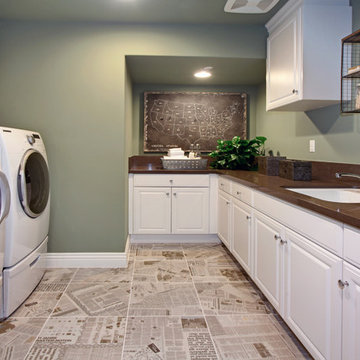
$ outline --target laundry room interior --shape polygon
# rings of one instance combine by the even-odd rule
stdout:
[[[1,211],[9,207],[0,224],[0,259],[3,263],[0,333],[0,359],[158,359],[297,359],[360,360],[360,184],[360,0],[270,0],[262,3],[267,12],[249,8],[260,1],[229,0],[232,8],[225,13],[226,0],[94,0],[14,1],[0,0],[0,169],[8,180],[0,178]],[[164,168],[162,160],[171,157],[171,148],[182,148],[180,160],[191,162],[192,148],[168,142],[160,150],[149,150],[147,94],[245,94],[246,138],[258,146],[258,157],[250,167],[211,165],[217,147],[200,149],[197,155],[207,159],[206,169]],[[273,159],[277,166],[289,166],[295,174],[298,165],[310,167],[310,179],[269,174]],[[281,87],[298,80],[300,88],[290,87],[287,99],[271,104],[269,83],[274,78]],[[270,78],[270,44],[284,24],[293,32],[281,38],[271,50],[278,52]],[[21,165],[30,156],[29,149],[44,156],[32,172],[26,172]],[[19,271],[5,275],[28,254],[26,275],[20,279]],[[192,76],[196,71],[209,67],[212,77],[201,79]],[[315,189],[352,191],[344,195],[324,194]],[[47,190],[39,205],[33,197],[40,191],[37,185]],[[349,51],[344,53],[343,40],[349,36]],[[235,142],[233,135],[213,140]],[[304,67],[294,76],[290,67]],[[350,77],[350,95],[344,91]],[[10,196],[3,195],[8,185]],[[353,109],[343,110],[351,102]]]

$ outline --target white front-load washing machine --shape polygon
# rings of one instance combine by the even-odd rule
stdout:
[[[0,294],[2,293],[3,285],[2,271],[4,263],[5,239],[5,230],[4,221],[9,212],[11,195],[10,197],[10,190],[6,175],[0,170]],[[3,305],[3,300],[1,295],[0,298],[0,309]]]
[[[41,254],[45,253],[47,248],[47,239],[49,227],[50,199],[49,172],[45,147],[40,134],[32,131],[0,127],[0,154],[1,168],[8,180],[10,189],[11,201],[9,213],[4,223],[5,227],[5,250],[3,276],[3,306],[0,316],[4,318],[9,316],[28,296],[33,290],[41,279],[45,270]]]

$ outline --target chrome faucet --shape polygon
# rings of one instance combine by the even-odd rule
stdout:
[[[352,177],[360,179],[360,175],[359,174],[347,173],[341,173],[337,172],[336,174],[335,172],[335,177],[337,178],[348,177]]]

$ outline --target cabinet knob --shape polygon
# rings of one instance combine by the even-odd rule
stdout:
[[[283,245],[287,244],[287,241],[280,238],[280,244]]]
[[[246,216],[246,219],[249,220],[251,219],[251,216]]]
[[[178,195],[176,194],[178,193],[173,193],[174,196]]]
[[[241,192],[237,191],[236,193],[237,195],[241,195]]]
[[[167,191],[166,196],[169,196],[169,192],[168,193]]]
[[[230,202],[228,201],[225,202],[227,203],[225,204],[230,205]]]
[[[345,289],[343,288],[349,286],[349,283],[346,281],[338,280],[338,285],[340,289]]]
[[[277,234],[275,234],[274,237],[275,240],[279,240],[280,239],[281,241],[281,236]]]
[[[222,183],[220,183],[220,186],[224,186],[224,184]]]
[[[293,94],[297,94],[298,92],[298,90],[294,89],[292,91]]]

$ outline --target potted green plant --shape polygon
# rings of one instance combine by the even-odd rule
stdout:
[[[209,156],[216,159],[209,165],[213,168],[234,170],[236,169],[247,170],[257,170],[257,164],[256,157],[265,153],[264,149],[265,137],[259,136],[249,140],[240,138],[239,136],[235,136],[232,140],[218,140],[217,149],[210,153]]]

